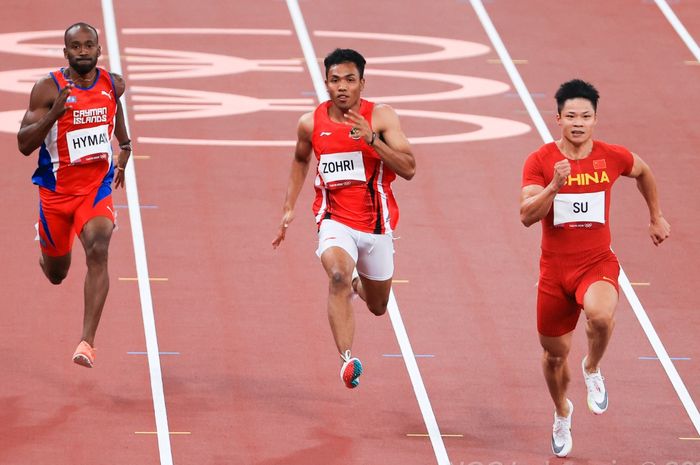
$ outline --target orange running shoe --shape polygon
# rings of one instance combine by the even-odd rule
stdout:
[[[95,349],[88,344],[84,339],[77,347],[72,359],[74,363],[88,368],[92,368],[94,364],[95,358]]]

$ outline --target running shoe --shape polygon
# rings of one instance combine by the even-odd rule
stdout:
[[[582,361],[582,370],[587,390],[587,403],[589,408],[593,413],[598,415],[604,413],[608,407],[608,395],[604,383],[604,379],[600,372],[600,369],[594,373],[587,373],[585,366],[587,355]]]
[[[88,368],[92,368],[94,364],[95,358],[95,349],[92,347],[85,341],[81,341],[72,357],[73,362],[77,364]]]
[[[357,387],[359,383],[358,379],[362,372],[362,365],[359,359],[352,357],[350,350],[346,350],[344,354],[340,356],[344,362],[340,371],[340,376],[346,387],[351,389]]]
[[[558,416],[555,410],[553,429],[551,443],[553,453],[558,457],[566,457],[571,452],[573,444],[571,433],[571,423],[573,411],[573,405],[568,398],[567,401],[569,408],[569,414],[565,417]]]

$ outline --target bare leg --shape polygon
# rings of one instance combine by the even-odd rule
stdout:
[[[114,225],[110,219],[105,217],[97,217],[90,220],[84,227],[80,235],[80,239],[85,250],[87,267],[84,289],[84,314],[82,339],[93,347],[96,332],[109,288],[108,261],[108,249]]]
[[[39,261],[40,266],[44,274],[51,283],[56,285],[60,284],[67,276],[71,263],[71,251],[68,254],[58,257],[49,256],[43,253],[42,254]]]
[[[570,413],[568,404],[566,400],[566,393],[570,379],[570,375],[567,360],[571,345],[573,331],[562,336],[556,337],[539,336],[541,344],[544,350],[542,362],[544,375],[548,388],[556,409],[557,415],[565,417]]]
[[[614,316],[615,310],[618,300],[618,295],[614,286],[607,282],[603,281],[597,281],[590,286],[585,294],[583,303],[584,309],[587,319],[586,331],[588,339],[588,354],[585,368],[588,373],[596,372],[611,337],[614,326]]]
[[[352,272],[355,266],[354,260],[346,251],[339,247],[329,247],[321,256],[321,262],[329,278],[329,289],[327,309],[330,326],[339,353],[343,354],[352,347],[355,326],[354,315],[351,303],[352,288],[351,286]]]
[[[353,286],[358,295],[366,302],[369,310],[375,315],[380,316],[386,313],[389,296],[391,288],[392,278],[384,281],[374,281],[361,276],[353,281]]]

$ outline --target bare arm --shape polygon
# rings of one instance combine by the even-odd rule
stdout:
[[[351,110],[347,113],[348,124],[358,128],[366,143],[372,143],[373,147],[384,163],[398,175],[407,180],[412,179],[415,174],[416,164],[409,142],[402,130],[398,116],[394,110],[388,105],[377,104],[374,108],[372,117],[373,127],[359,114]],[[373,132],[375,132],[374,142],[372,142]]]
[[[313,113],[307,113],[300,118],[297,129],[297,141],[294,156],[292,162],[286,195],[283,207],[283,216],[276,236],[272,243],[273,248],[277,248],[285,238],[287,229],[289,225],[294,219],[294,208],[310,166],[312,146],[311,140],[313,129]]]
[[[637,155],[633,153],[634,161],[633,168],[628,176],[636,179],[638,188],[646,202],[650,216],[649,233],[654,245],[659,245],[670,236],[670,225],[665,219],[660,209],[656,181],[654,176],[649,166]]]
[[[68,85],[59,92],[51,76],[46,76],[38,81],[34,86],[31,92],[29,106],[23,118],[20,129],[17,135],[19,149],[25,156],[29,155],[41,145],[54,124],[70,107],[65,104],[73,85]]]
[[[115,122],[114,134],[120,146],[120,150],[116,164],[116,170],[114,180],[114,184],[115,188],[123,187],[125,180],[125,169],[129,159],[132,150],[122,107],[121,97],[124,93],[126,86],[124,79],[118,74],[112,73],[112,77],[114,81],[117,103],[117,108]]]
[[[554,175],[552,181],[545,187],[538,185],[529,185],[522,188],[520,202],[520,217],[523,224],[528,227],[544,218],[550,211],[554,198],[566,181],[571,171],[571,167],[568,160],[561,160],[554,165]]]

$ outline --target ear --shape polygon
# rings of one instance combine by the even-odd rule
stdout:
[[[360,91],[363,91],[365,86],[365,79],[363,78],[361,79],[360,80]]]
[[[557,112],[556,116],[554,117],[556,117],[556,121],[559,126],[561,126],[561,117],[560,113]]]
[[[64,58],[68,59],[69,58],[67,50],[68,49],[64,47],[63,49],[64,57]]]
[[[97,49],[97,57],[100,57],[101,55],[101,45],[98,44]]]

